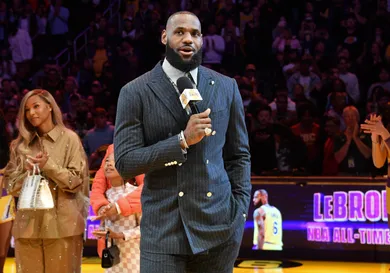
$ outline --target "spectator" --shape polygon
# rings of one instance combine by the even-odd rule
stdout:
[[[22,29],[18,28],[16,23],[12,23],[9,28],[9,36],[8,40],[13,62],[15,63],[18,70],[22,68],[22,67],[26,69],[29,65],[29,61],[33,58],[33,48],[30,36],[28,32]]]
[[[253,115],[251,129],[249,133],[249,141],[252,155],[251,158],[251,170],[253,175],[261,175],[263,171],[270,171],[277,168],[277,166],[274,149],[274,143],[272,133],[272,111],[270,107],[266,105],[262,105],[254,110]]]
[[[94,115],[93,113],[94,119],[95,127],[87,132],[83,140],[83,144],[88,157],[95,153],[100,146],[107,144],[113,144],[114,127],[108,124],[107,119],[107,111],[102,108],[96,108]],[[96,163],[99,167],[101,162]]]
[[[329,116],[337,118],[340,120],[340,131],[344,131],[346,127],[343,116],[343,111],[346,106],[347,106],[348,102],[347,94],[345,91],[334,89],[335,91],[332,92],[329,96],[329,110],[326,112],[325,116]]]
[[[351,54],[351,59],[355,59],[359,62],[361,62],[365,52],[364,51],[365,47],[364,36],[360,29],[358,29],[356,19],[354,15],[350,15],[347,19],[345,25],[345,30],[343,30],[340,37],[340,41],[343,45],[343,46],[347,48]]]
[[[277,51],[281,52],[285,51],[286,48],[300,51],[301,50],[301,46],[299,40],[295,37],[297,36],[292,36],[289,30],[284,30],[284,31],[280,36],[276,37],[272,45],[274,52],[278,52]]]
[[[270,106],[275,107],[272,111],[272,116],[275,123],[279,123],[285,126],[290,127],[294,124],[296,123],[296,112],[294,103],[290,100],[290,108],[288,107],[289,105],[288,91],[284,88],[282,87],[278,87],[275,93],[276,95],[274,103],[275,104],[271,103]]]
[[[62,78],[60,73],[57,68],[53,67],[49,69],[47,77],[43,78],[42,77],[42,82],[38,85],[40,86],[51,93],[51,94],[55,94],[56,91],[62,89],[64,85],[64,82]]]
[[[371,152],[371,139],[369,135],[365,134],[359,129],[360,115],[357,109],[353,106],[347,106],[343,111],[343,116],[346,127],[342,135],[335,137],[334,150],[335,158],[339,166],[339,172],[344,174],[355,175],[368,175],[370,172],[371,160],[370,162]]]
[[[383,67],[379,70],[378,81],[372,84],[369,89],[367,94],[367,98],[370,99],[372,96],[374,88],[380,86],[385,89],[385,90],[390,91],[390,76],[388,67],[382,66]]]
[[[217,34],[216,32],[217,30],[215,25],[211,24],[208,28],[208,34],[204,36],[203,41],[204,39],[203,46],[203,55],[204,53],[203,63],[207,65],[210,65],[211,68],[218,71],[221,64],[225,48],[225,41],[222,36]]]
[[[124,19],[124,26],[123,28],[121,37],[123,38],[127,38],[134,39],[135,37],[135,33],[132,22],[130,19]]]
[[[97,37],[95,48],[91,53],[90,57],[92,60],[93,66],[93,70],[96,78],[100,78],[102,74],[103,69],[103,65],[109,60],[109,53],[106,47],[105,38],[103,35]]]
[[[52,43],[54,47],[54,54],[57,54],[60,49],[66,44],[67,39],[67,35],[69,31],[68,26],[69,12],[68,8],[62,6],[62,0],[53,0],[54,3],[50,7],[48,18],[48,22],[52,39]]]
[[[16,138],[19,132],[18,127],[19,129],[17,117],[18,109],[16,106],[8,105],[4,110],[5,114],[4,115],[5,128],[7,132],[7,135],[11,138],[8,140],[12,140]]]
[[[74,119],[75,121],[75,130],[81,139],[85,138],[84,137],[88,132],[88,131],[94,127],[94,117],[92,113],[95,111],[89,111],[88,105],[86,100],[80,99],[78,103],[75,107],[77,108],[76,113],[76,115]]]
[[[351,73],[348,71],[349,65],[348,60],[344,58],[339,58],[338,66],[339,74],[340,79],[345,83],[347,93],[352,100],[351,103],[355,103],[356,105],[359,101],[360,97],[360,92],[358,80],[355,74]]]
[[[19,18],[18,24],[20,28],[24,30],[29,33],[30,37],[34,37],[37,34],[38,30],[38,24],[36,15],[34,14],[30,4],[25,4],[23,8],[23,12]]]
[[[320,127],[317,123],[313,122],[316,115],[314,108],[312,104],[307,103],[302,105],[298,108],[298,117],[299,123],[290,127],[293,134],[301,138],[303,142],[306,146],[307,156],[307,170],[311,175],[320,174],[321,170],[321,149],[319,144],[320,142]]]
[[[225,26],[221,31],[221,35],[225,41],[224,58],[225,67],[230,70],[234,70],[235,62],[235,58],[238,54],[239,40],[241,35],[239,27],[235,26],[234,19],[230,18],[228,18],[227,17]]]
[[[239,21],[240,23],[240,33],[244,33],[245,28],[247,24],[248,23],[254,19],[254,16],[252,12],[251,1],[249,0],[243,0],[242,3],[242,10],[239,15],[240,19]]]
[[[302,85],[304,89],[304,93],[306,98],[310,101],[315,102],[314,98],[312,97],[312,93],[314,89],[320,89],[320,78],[314,73],[310,71],[310,66],[311,62],[307,59],[301,62],[299,67],[299,71],[295,73],[289,78],[287,83],[289,95],[290,98],[292,98],[293,92],[293,87],[298,83]]]

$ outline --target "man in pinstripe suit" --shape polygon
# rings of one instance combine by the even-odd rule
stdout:
[[[170,17],[160,39],[167,47],[165,60],[157,64],[155,68],[124,86],[119,96],[114,143],[117,169],[124,178],[129,178],[145,172],[144,186],[141,199],[142,203],[143,217],[141,224],[141,273],[177,273],[191,272],[204,273],[231,273],[239,250],[250,200],[250,156],[242,100],[235,80],[222,75],[200,65],[202,43],[201,26],[197,17],[189,12],[177,12]],[[185,74],[192,78],[203,99],[197,105],[201,113],[189,115],[181,106],[177,88],[174,83]],[[206,135],[205,128],[211,128],[216,131],[216,135]]]

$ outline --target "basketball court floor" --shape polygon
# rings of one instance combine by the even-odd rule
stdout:
[[[233,272],[236,273],[382,273],[389,272],[390,264],[382,263],[333,262],[326,262],[322,261],[318,262],[312,261],[291,261],[282,263],[278,261],[259,261],[249,260],[247,261],[237,262],[237,265]],[[84,258],[83,261],[82,273],[103,273],[104,269],[101,268],[99,258]],[[13,258],[8,258],[6,262],[4,273],[16,273],[16,271]]]

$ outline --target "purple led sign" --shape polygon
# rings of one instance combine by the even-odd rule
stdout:
[[[390,245],[390,230],[386,228],[364,228],[357,225],[351,228],[351,222],[369,222],[373,223],[380,222],[387,222],[388,218],[386,208],[386,191],[370,190],[366,192],[358,191],[336,191],[331,195],[325,195],[321,193],[314,193],[313,198],[313,218],[314,222],[307,223],[307,241],[340,243],[345,244],[352,244],[356,243],[372,245]],[[328,225],[333,222],[337,222],[340,226]]]
[[[358,191],[350,191],[346,192],[342,191],[337,191],[332,194],[334,195],[324,195],[321,193],[315,193],[313,197],[313,220],[316,222],[344,222],[348,221],[359,222],[364,222],[368,221],[373,222],[377,222],[381,220],[387,223],[386,200],[386,190],[381,191],[371,190],[366,192]]]

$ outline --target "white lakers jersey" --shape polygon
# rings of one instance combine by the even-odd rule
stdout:
[[[260,206],[264,213],[264,219],[265,217],[264,224],[264,244],[263,249],[276,250],[281,250],[283,245],[282,240],[282,217],[280,211],[275,207],[268,204],[266,205]]]

